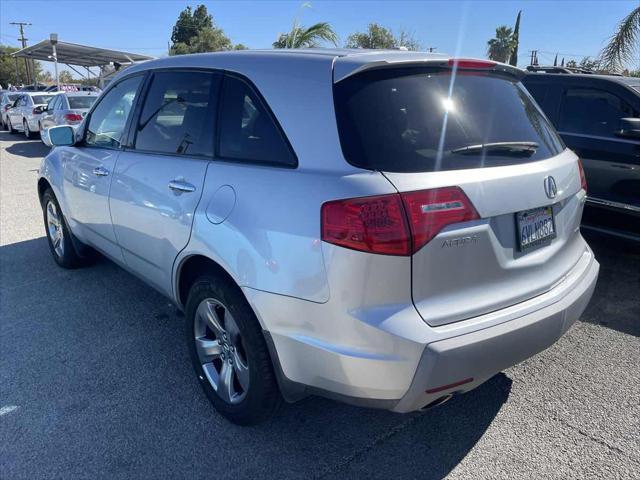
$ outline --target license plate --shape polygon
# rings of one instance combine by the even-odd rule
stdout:
[[[556,237],[556,232],[552,206],[548,206],[516,213],[516,217],[519,245],[520,250],[525,250],[550,240]]]

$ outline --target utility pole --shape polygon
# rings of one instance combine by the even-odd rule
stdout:
[[[532,50],[531,52],[531,56],[530,65],[533,66],[536,64],[537,54],[537,50]]]
[[[27,43],[26,43],[28,39],[24,37],[24,26],[30,26],[33,24],[26,22],[10,22],[11,25],[15,25],[19,27],[20,33],[20,39],[23,49],[27,47]],[[31,83],[31,77],[32,75],[29,62],[29,58],[25,57],[25,64],[27,80],[27,84]],[[35,79],[34,80],[35,83]]]

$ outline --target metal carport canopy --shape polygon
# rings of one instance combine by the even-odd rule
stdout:
[[[154,57],[139,54],[101,48],[59,41],[56,44],[56,53],[58,63],[62,63],[86,67],[98,67],[107,65],[114,62],[124,64],[153,59]],[[50,40],[45,40],[34,45],[27,47],[12,54],[13,56],[22,57],[45,61],[52,61],[53,47]]]

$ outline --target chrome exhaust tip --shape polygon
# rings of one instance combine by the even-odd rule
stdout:
[[[445,403],[450,400],[453,396],[453,394],[448,394],[443,396],[442,396],[431,402],[425,406],[421,408],[421,410],[425,410],[433,408],[441,405]]]

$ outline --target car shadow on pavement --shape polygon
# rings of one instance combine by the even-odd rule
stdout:
[[[51,471],[64,478],[97,476],[146,478],[157,477],[203,478],[215,472],[216,478],[392,478],[441,479],[459,463],[482,436],[509,397],[512,381],[501,373],[477,389],[432,410],[405,415],[355,407],[314,396],[284,407],[270,422],[251,428],[235,427],[217,414],[206,398],[193,373],[184,339],[184,320],[163,296],[104,258],[88,268],[63,270],[52,261],[45,237],[0,247],[0,345],[5,362],[0,363],[0,377],[3,381],[3,403],[19,407],[3,417],[2,468],[7,478],[35,478]]]
[[[640,246],[618,240],[614,238],[601,235],[585,234],[587,240],[600,264],[599,277],[593,297],[581,319],[582,321],[610,328],[636,337],[640,336],[640,304],[638,297],[640,290]]]
[[[7,152],[12,154],[30,158],[41,158],[45,156],[49,153],[50,149],[41,142],[39,138],[35,138],[34,140],[27,140],[22,133],[12,134],[8,132],[0,132],[0,141],[13,142],[10,146],[6,148]]]

